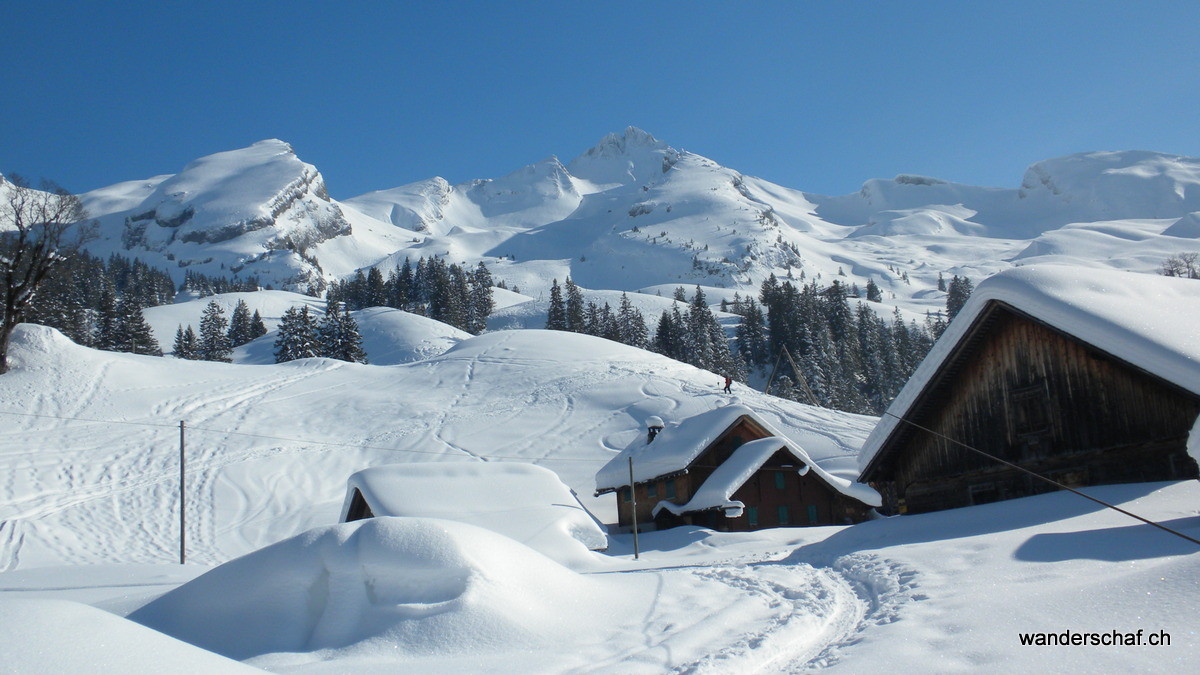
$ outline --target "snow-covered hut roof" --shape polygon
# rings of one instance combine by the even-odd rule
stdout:
[[[398,464],[373,467],[357,472],[349,478],[346,498],[342,511],[343,520],[348,513],[355,490],[360,492],[375,516],[400,516],[434,518],[464,522],[503,534],[557,559],[559,550],[573,539],[593,550],[607,549],[607,535],[592,515],[581,505],[573,491],[550,470],[530,464],[510,462],[435,462]]]
[[[677,422],[668,422],[650,443],[642,434],[600,469],[596,477],[597,491],[610,491],[629,485],[629,458],[633,457],[634,481],[640,483],[683,471],[726,431],[745,416],[765,431],[770,437],[742,445],[702,486],[701,492],[712,483],[710,501],[728,501],[729,496],[749,478],[774,451],[767,453],[741,480],[736,479],[770,443],[761,442],[774,438],[776,451],[785,446],[801,461],[816,470],[819,476],[840,493],[874,506],[880,505],[879,495],[868,486],[837,477],[820,468],[801,447],[745,405],[735,403],[710,410]],[[716,497],[731,485],[728,496]],[[752,449],[741,455],[742,449],[752,445]],[[739,463],[729,465],[740,456]],[[701,496],[698,492],[693,502]]]
[[[690,512],[712,509],[720,509],[735,517],[741,514],[744,504],[732,499],[733,494],[761,468],[763,464],[777,452],[782,450],[788,452],[799,461],[798,473],[803,476],[811,470],[824,481],[839,491],[872,506],[880,506],[879,495],[870,487],[833,476],[824,470],[809,457],[807,453],[785,438],[770,436],[745,443],[737,448],[730,457],[716,468],[687,503],[680,505],[664,500],[655,505],[653,515],[664,509],[678,515]]]
[[[1200,395],[1200,281],[1121,271],[1061,265],[1044,265],[1010,268],[983,281],[889,407],[864,444],[859,457],[860,472],[866,469],[900,424],[898,417],[907,417],[921,395],[969,336],[976,321],[995,303],[1003,303],[1043,323],[1183,389]]]

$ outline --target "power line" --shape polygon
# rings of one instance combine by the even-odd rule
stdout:
[[[321,445],[392,452],[443,456],[456,451],[455,447],[444,450],[430,450],[408,449],[331,441],[282,437],[229,430],[190,426],[186,430],[249,437],[291,443],[310,445]],[[109,420],[31,413],[16,412],[0,410],[0,414],[104,424],[116,424],[160,428],[179,429],[178,422],[172,424],[121,420]],[[484,455],[475,454],[465,450],[457,451],[485,461],[494,459],[498,460],[543,461],[582,462],[596,463],[607,460],[603,458],[550,457],[536,458],[518,456]]]
[[[889,412],[883,414],[939,437],[982,456],[1017,470],[1060,489],[1068,491],[1147,524],[1186,540],[1200,546],[1200,540],[1196,539],[1178,531],[1128,511],[1080,491],[1062,484],[1052,479],[1020,466],[997,457],[979,449],[899,416]]]

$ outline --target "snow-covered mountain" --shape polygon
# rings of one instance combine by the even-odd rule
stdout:
[[[177,174],[118,184],[82,195],[86,209],[101,223],[101,239],[91,249],[100,253],[118,252],[173,271],[181,278],[188,268],[209,275],[246,278],[257,275],[263,283],[299,289],[327,277],[343,275],[371,262],[409,237],[399,228],[385,226],[329,199],[323,178],[313,165],[302,162],[285,142],[268,139],[242,149],[218,153],[192,161]]]
[[[84,195],[86,205],[103,224],[103,239],[93,246],[99,252],[118,251],[170,269],[181,279],[187,268],[213,275],[257,276],[265,285],[301,291],[368,265],[390,269],[405,258],[440,255],[462,262],[487,261],[499,277],[535,296],[546,291],[552,278],[571,276],[585,288],[619,290],[694,284],[752,292],[769,274],[880,285],[887,303],[918,312],[941,307],[937,275],[965,274],[977,280],[1012,265],[1051,260],[1152,272],[1169,255],[1199,249],[1200,159],[1142,151],[1085,153],[1033,163],[1017,188],[976,187],[913,174],[867,181],[855,194],[820,196],[746,176],[705,157],[674,148],[634,126],[609,136],[564,165],[554,155],[499,178],[452,184],[440,177],[339,201],[330,198],[317,168],[300,160],[286,143],[273,140],[195,160],[178,174],[122,183]]]

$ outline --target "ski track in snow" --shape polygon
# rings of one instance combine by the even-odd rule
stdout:
[[[638,645],[631,649],[596,656],[580,672],[602,671],[696,673],[801,672],[838,663],[843,649],[860,641],[860,634],[871,626],[896,620],[904,603],[914,600],[915,573],[892,561],[856,554],[840,557],[827,567],[795,561],[773,561],[770,554],[756,554],[750,560],[624,572],[654,576],[654,588],[644,615],[612,637],[606,645]],[[661,601],[670,596],[670,604]]]

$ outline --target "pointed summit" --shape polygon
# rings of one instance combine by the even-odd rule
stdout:
[[[573,176],[603,185],[645,182],[665,172],[677,158],[680,153],[649,133],[629,125],[622,134],[612,133],[607,135],[594,146],[570,162],[568,169]]]

